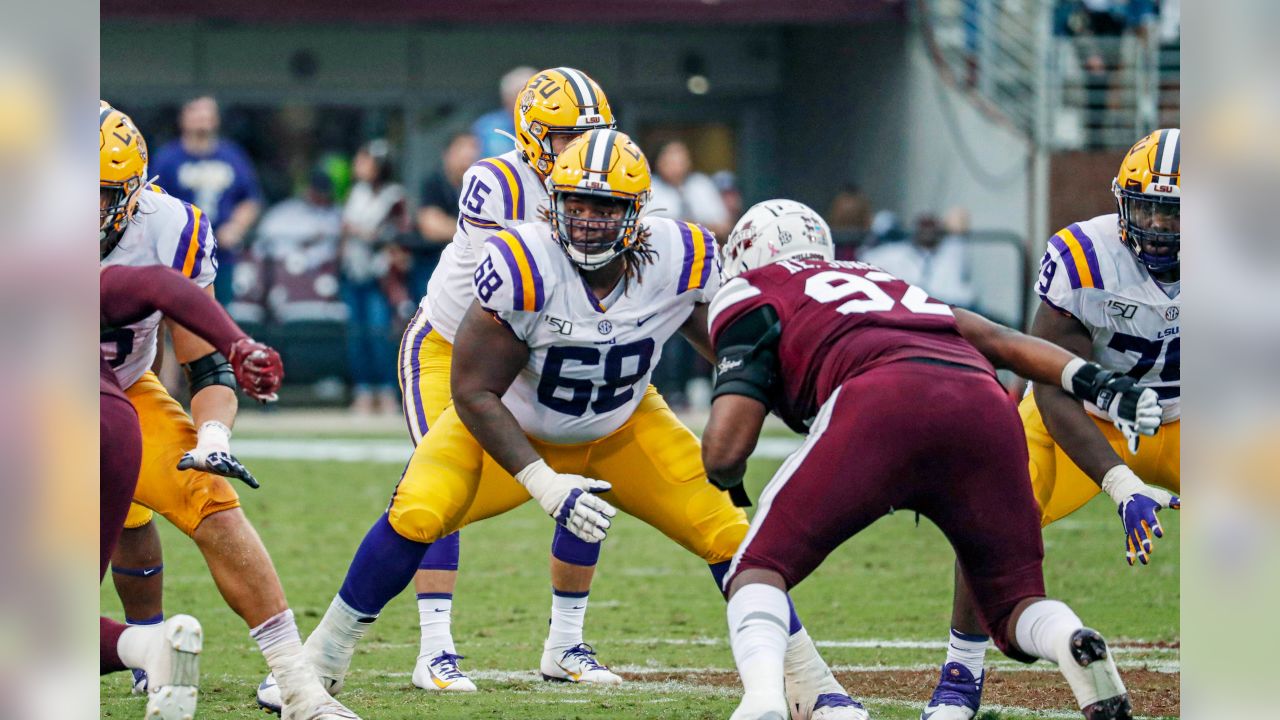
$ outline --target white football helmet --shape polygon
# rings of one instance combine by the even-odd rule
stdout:
[[[755,204],[741,217],[720,250],[723,281],[727,281],[749,270],[786,258],[804,255],[816,255],[829,260],[834,258],[834,246],[830,228],[824,219],[813,209],[799,202],[785,199],[774,199]]]

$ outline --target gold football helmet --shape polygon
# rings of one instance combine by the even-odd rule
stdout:
[[[1123,242],[1152,273],[1166,273],[1179,268],[1180,238],[1180,129],[1159,129],[1138,141],[1125,156],[1112,187],[1118,206],[1120,235]]]
[[[591,129],[615,127],[614,117],[606,96],[597,83],[584,73],[572,68],[561,67],[542,71],[533,76],[519,95],[514,108],[514,121],[517,145],[524,159],[544,179],[551,173],[556,157],[551,141],[551,136],[557,134],[579,135]]]
[[[626,134],[610,129],[590,130],[569,144],[557,159],[548,182],[551,198],[550,222],[554,236],[574,263],[585,270],[602,267],[617,257],[635,248],[640,242],[640,216],[650,197],[651,176],[647,160],[636,144]],[[570,196],[594,198],[605,211],[590,218],[566,206]]]
[[[100,257],[105,257],[118,243],[137,206],[139,195],[146,181],[148,154],[145,140],[129,117],[103,100],[100,105]]]

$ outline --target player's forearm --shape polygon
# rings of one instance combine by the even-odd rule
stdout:
[[[1059,386],[1037,384],[1033,386],[1033,393],[1043,421],[1054,441],[1064,452],[1087,476],[1100,485],[1107,471],[1123,462],[1078,399],[1067,393]]]
[[[191,416],[197,428],[210,421],[220,422],[229,428],[233,427],[238,408],[238,400],[235,390],[224,385],[212,385],[202,389],[193,396],[190,404]]]
[[[1075,356],[1057,345],[1036,337],[1028,335],[991,321],[977,314],[958,308],[954,310],[958,328],[965,339],[983,354],[995,367],[1009,370],[1036,383],[1059,385],[1063,369]]]
[[[478,391],[454,397],[455,406],[462,422],[491,457],[502,467],[513,475],[540,458],[514,417],[501,401],[501,397],[489,391]]]
[[[230,356],[232,343],[246,335],[217,302],[198,286],[177,272],[162,266],[142,267],[114,267],[104,270],[100,279],[100,305],[102,317],[111,324],[122,325],[137,321],[158,310],[170,320],[177,323],[209,343],[225,355]]]
[[[725,487],[736,484],[744,477],[748,458],[755,449],[766,412],[765,405],[742,395],[725,394],[716,398],[712,405],[711,415],[702,436],[702,459],[708,478],[718,486]]]

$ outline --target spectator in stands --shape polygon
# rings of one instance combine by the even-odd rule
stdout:
[[[331,320],[345,318],[339,296],[338,270],[339,240],[342,229],[342,212],[334,204],[334,182],[328,173],[316,168],[309,176],[306,188],[301,195],[281,201],[267,210],[258,225],[249,258],[242,259],[243,267],[254,263],[263,286],[262,299],[269,304],[274,318],[284,322],[311,320]]]
[[[672,140],[659,147],[654,166],[655,174],[652,180],[652,195],[650,203],[654,215],[699,223],[707,227],[719,238],[726,238],[732,227],[728,211],[716,185],[708,176],[694,171],[691,155],[688,147],[682,140]]]
[[[917,218],[915,231],[909,240],[885,243],[869,249],[862,254],[862,259],[911,284],[920,286],[932,296],[946,303],[972,309],[976,300],[976,292],[971,283],[965,241],[961,235],[944,235],[943,228],[934,214],[923,214]]]
[[[417,235],[421,242],[412,247],[412,268],[409,276],[411,293],[419,297],[425,293],[426,284],[445,245],[452,241],[456,231],[462,179],[467,169],[479,159],[479,144],[477,138],[469,132],[461,132],[451,137],[444,151],[440,168],[425,180],[422,186],[421,201],[416,217]]]
[[[533,67],[519,66],[507,72],[500,80],[501,106],[486,113],[475,120],[471,127],[471,133],[480,143],[481,157],[493,157],[511,150],[514,144],[512,139],[495,131],[500,130],[514,136],[514,109],[517,98],[520,92],[537,71]]]
[[[873,214],[869,230],[870,235],[867,244],[871,246],[900,241],[907,237],[906,233],[902,230],[896,213],[887,209],[881,209]]]
[[[727,211],[728,223],[731,228],[743,214],[743,199],[741,191],[738,185],[735,173],[729,170],[722,170],[713,174],[711,178],[720,193],[721,199]]]
[[[394,308],[408,300],[401,276],[393,269],[388,249],[408,227],[405,193],[402,186],[394,182],[389,143],[379,138],[359,149],[353,163],[355,181],[343,209],[340,248],[342,271],[342,294],[348,309],[348,361],[353,394],[353,410],[361,414],[373,413],[375,409],[388,414],[399,412],[400,404],[395,393],[397,330],[393,323]]]
[[[243,148],[233,141],[219,136],[220,117],[218,104],[213,97],[205,95],[190,100],[183,107],[179,118],[180,138],[157,149],[151,160],[151,172],[159,177],[158,182],[166,191],[183,200],[195,204],[207,213],[218,244],[217,257],[220,267],[214,289],[218,299],[225,304],[232,299],[232,278],[237,253],[248,231],[257,219],[262,207],[262,192],[252,162]]]
[[[872,215],[872,207],[869,199],[857,184],[849,182],[842,186],[831,201],[826,217],[831,228],[836,245],[837,259],[851,259],[856,248],[867,242],[870,231]]]

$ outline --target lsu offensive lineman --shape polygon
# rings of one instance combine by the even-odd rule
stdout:
[[[493,234],[516,225],[539,220],[549,205],[545,183],[560,150],[587,130],[616,126],[605,91],[587,74],[574,68],[558,67],[535,73],[518,95],[514,105],[515,149],[498,156],[477,161],[463,176],[455,237],[443,252],[418,311],[404,334],[400,352],[400,379],[406,420],[414,445],[418,444],[450,402],[449,378],[454,337],[474,295],[472,275],[485,253],[485,240]],[[423,557],[415,578],[421,626],[420,650],[412,678],[414,685],[425,690],[474,691],[476,686],[457,665],[460,659],[451,634],[451,612],[460,554],[459,535],[454,533],[432,544]],[[599,552],[598,544],[585,543],[557,525],[551,545],[552,612],[545,653],[562,659],[566,651],[582,644],[587,599]],[[574,654],[565,660],[568,670],[543,662],[544,670],[562,679],[586,683],[616,683],[622,680],[588,655]],[[260,692],[263,706],[274,705],[274,699]]]
[[[522,224],[489,237],[473,277],[475,299],[457,331],[452,376],[453,401],[419,443],[387,510],[373,525],[356,553],[344,583],[304,650],[327,686],[340,691],[357,643],[383,608],[410,581],[426,546],[473,522],[504,513],[533,497],[556,522],[589,544],[603,540],[617,507],[653,526],[707,562],[718,585],[748,527],[745,513],[705,480],[697,438],[680,423],[648,381],[665,342],[678,330],[707,355],[710,351],[705,308],[718,286],[713,236],[697,225],[643,215],[650,188],[649,166],[639,148],[624,134],[604,128],[586,133],[559,153],[549,181],[551,206],[547,222]],[[865,713],[837,683],[793,612],[787,653],[788,693],[799,718],[865,718]],[[573,647],[561,658],[542,656],[543,676],[554,680],[591,648]]]
[[[224,599],[246,621],[269,666],[285,687],[286,719],[326,720],[357,717],[326,694],[312,670],[302,660],[300,637],[269,555],[240,507],[238,496],[226,478],[236,477],[256,488],[256,480],[230,452],[229,441],[237,406],[235,376],[230,361],[200,337],[178,326],[171,327],[175,350],[192,386],[191,416],[169,395],[150,368],[155,355],[160,312],[101,336],[101,352],[137,412],[142,434],[142,461],[134,498],[138,505],[161,514],[196,542]],[[203,211],[148,184],[146,141],[130,118],[104,101],[100,104],[100,260],[102,265],[171,266],[210,292],[216,269],[212,260],[216,242]]]
[[[1036,384],[1019,406],[1028,447],[1032,485],[1044,527],[1074,512],[1103,490],[1115,501],[1124,528],[1126,560],[1148,564],[1153,539],[1164,535],[1156,514],[1164,508],[1179,508],[1180,476],[1180,129],[1160,129],[1141,139],[1128,151],[1112,184],[1118,211],[1067,226],[1049,239],[1036,289],[1042,301],[1033,322],[1032,333],[1115,372],[1123,373],[1159,393],[1164,422],[1156,437],[1142,439],[1135,452],[1104,411],[1070,397],[1062,388]],[[987,636],[981,632],[969,591],[958,573],[949,649],[938,686],[921,716],[922,720],[971,720],[980,707]]]

